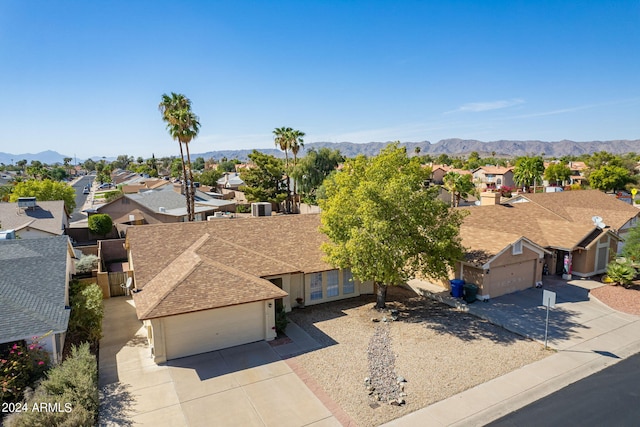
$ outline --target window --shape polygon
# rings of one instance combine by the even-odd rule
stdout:
[[[339,295],[339,276],[337,270],[327,271],[327,297],[334,297]]]
[[[315,300],[322,299],[323,295],[322,290],[322,273],[312,273],[310,276],[310,299]]]
[[[522,240],[519,240],[513,244],[513,252],[512,250],[513,255],[517,255],[522,254],[523,250],[522,245]]]
[[[354,280],[350,269],[346,269],[342,271],[343,275],[343,294],[349,294],[354,293]]]

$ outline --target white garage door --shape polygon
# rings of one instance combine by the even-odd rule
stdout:
[[[262,340],[265,338],[265,329],[264,302],[259,302],[251,303],[168,317],[163,319],[166,354],[167,360],[216,350]]]

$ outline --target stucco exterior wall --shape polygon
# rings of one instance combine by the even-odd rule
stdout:
[[[353,293],[345,293],[345,285],[348,280],[349,272],[345,273],[346,270],[329,270],[329,271],[307,274],[304,275],[304,297],[305,305],[311,305],[359,296],[360,295],[373,293],[373,282],[361,282],[351,278],[353,285]],[[313,274],[318,274],[322,275],[322,297],[311,299],[311,283]],[[338,276],[338,293],[334,296],[328,296],[328,277],[331,272],[337,272]]]

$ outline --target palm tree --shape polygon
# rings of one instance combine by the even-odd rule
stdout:
[[[535,193],[535,187],[537,182],[541,181],[542,175],[544,171],[544,163],[542,158],[538,156],[534,157],[523,157],[517,160],[513,173],[514,173],[514,181],[519,185],[523,185],[528,188],[533,185]]]
[[[280,128],[276,128],[273,132],[275,145],[285,152],[285,169],[287,176],[286,175],[287,193],[286,204],[285,208],[286,212],[290,212],[290,195],[289,170],[289,164],[288,151],[292,148],[291,141],[293,129],[288,127],[282,127]]]
[[[304,142],[302,138],[305,136],[305,133],[298,130],[292,130],[290,133],[290,148],[294,157],[293,162],[293,168],[295,168],[297,164],[297,155],[300,149],[300,148],[304,147]],[[294,199],[296,199],[296,211],[297,209],[297,183],[294,179],[294,186],[293,191]]]
[[[475,192],[475,186],[472,180],[472,175],[462,174],[456,172],[450,171],[443,177],[443,187],[451,193],[451,204],[453,208],[459,206],[460,200]]]
[[[199,118],[191,111],[191,101],[182,94],[177,94],[172,92],[170,96],[166,94],[162,94],[162,100],[158,107],[162,115],[163,120],[167,123],[167,129],[173,139],[179,141],[180,152],[182,165],[185,194],[187,201],[187,214],[189,222],[195,220],[194,203],[195,189],[193,185],[193,175],[191,169],[191,165],[189,149],[189,143],[197,136],[200,127]],[[186,147],[187,156],[185,160],[182,144]]]

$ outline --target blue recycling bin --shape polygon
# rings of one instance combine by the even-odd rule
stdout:
[[[463,296],[463,288],[465,283],[464,280],[458,279],[452,279],[451,281],[450,279],[451,291],[451,295],[455,298],[462,298]]]

